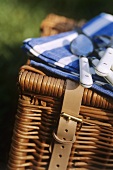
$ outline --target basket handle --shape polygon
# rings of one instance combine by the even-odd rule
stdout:
[[[21,70],[26,70],[38,73],[39,74],[45,75],[45,73],[31,66],[27,65],[23,65],[20,69]]]

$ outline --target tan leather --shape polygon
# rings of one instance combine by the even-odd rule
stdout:
[[[68,113],[69,115],[77,117],[78,116],[81,104],[81,102],[83,94],[84,88],[79,84],[70,80],[67,80],[67,82],[64,98],[62,108],[62,112]]]
[[[77,83],[70,80],[67,80],[66,90],[65,91],[63,103],[62,107],[61,114],[59,121],[58,128],[56,134],[54,132],[54,140],[55,138],[53,149],[49,166],[48,170],[66,170],[67,168],[68,163],[71,150],[72,146],[72,144],[75,140],[75,134],[77,125],[77,121],[76,118],[78,117],[82,99],[84,88],[80,85]],[[63,114],[64,112],[64,116]]]

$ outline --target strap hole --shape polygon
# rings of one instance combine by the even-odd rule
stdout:
[[[65,132],[68,132],[68,129],[65,129]]]
[[[56,165],[59,169],[60,165],[59,164]]]
[[[62,156],[60,153],[59,157],[61,158]]]
[[[61,149],[64,149],[64,145],[60,146],[63,148]]]

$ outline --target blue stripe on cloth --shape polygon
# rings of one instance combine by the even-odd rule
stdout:
[[[100,36],[100,35],[108,35],[108,36],[113,36],[113,23],[110,23],[96,33],[97,36],[99,35]],[[107,31],[106,31],[107,30]],[[106,33],[107,32],[107,33]]]
[[[63,78],[67,79],[67,78],[78,82],[79,80],[79,75],[75,73],[75,75],[71,73],[61,70],[58,69],[54,67],[48,66],[50,65],[45,65],[44,63],[36,62],[33,60],[31,60],[31,65],[37,67],[37,68],[41,68],[46,70],[54,74],[58,75]],[[93,90],[94,88],[95,90],[105,94],[106,95],[111,96],[109,97],[113,97],[113,87],[107,83],[105,83],[105,82],[101,77],[101,80],[96,82],[96,80],[92,86]],[[103,81],[103,86],[102,83],[102,79]],[[100,81],[101,87],[99,84]]]
[[[32,65],[32,66],[44,68],[46,70],[50,72],[60,76],[64,78],[68,78],[76,81],[79,81],[79,74],[77,73],[75,73],[75,75],[65,71],[59,69],[54,67],[53,65],[53,67],[49,65],[47,65],[43,63],[37,62],[33,60],[32,59],[30,64]]]
[[[69,44],[68,46],[64,46],[59,48],[51,49],[53,50],[43,52],[40,56],[40,54],[38,55],[38,59],[40,59],[45,62],[48,63],[53,64],[60,67],[68,69],[68,71],[74,71],[74,72],[79,69],[78,56],[72,55],[72,54],[69,49]],[[22,47],[25,48],[26,52],[28,52],[26,51],[30,52],[30,48],[31,49],[29,45],[26,44]],[[32,49],[31,55],[32,54],[36,55],[35,54],[35,50]]]
[[[79,62],[78,57],[72,54],[69,49],[71,41],[76,38],[79,34],[75,31],[77,30],[74,30],[70,31],[46,37],[33,38],[25,40],[22,47],[26,52],[27,53],[32,54],[33,58],[31,58],[31,64],[38,66],[54,73],[65,78],[68,78],[77,81],[79,81]],[[101,13],[101,14],[97,16],[89,21],[82,27],[82,31],[93,39],[94,34],[95,35],[103,35],[101,34],[108,35],[113,35],[113,16],[109,14],[103,13]],[[93,77],[94,84],[93,84],[92,88],[110,96],[113,97],[113,87],[106,82],[103,78],[98,76],[95,74]],[[99,83],[97,85],[97,82],[101,82]],[[103,84],[100,83],[103,82]]]
[[[22,42],[24,43],[29,43],[30,46],[33,47],[36,45],[42,45],[42,44],[50,42],[57,39],[64,38],[69,35],[71,36],[71,35],[75,34],[75,31],[73,30],[71,31],[65,32],[55,35],[48,36],[42,37],[38,37],[38,41],[37,42],[37,38],[34,38],[30,39],[30,42],[28,38],[28,41],[27,39]]]
[[[111,35],[113,32],[111,25],[112,27],[113,25],[113,16],[109,14],[105,13],[101,13],[101,14],[95,17],[86,23],[82,28],[83,32],[89,36],[92,37],[95,35],[99,34],[97,33],[100,32],[101,34],[105,33],[103,34]],[[104,31],[103,33],[103,29],[104,27]]]

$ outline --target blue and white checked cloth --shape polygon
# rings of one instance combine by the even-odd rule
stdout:
[[[73,30],[68,32],[62,33],[55,35],[46,37],[32,38],[31,38],[24,40],[22,48],[27,52],[27,53],[32,54],[31,61],[31,65],[37,66],[45,69],[51,71],[51,72],[69,79],[71,79],[75,81],[79,81],[79,63],[78,56],[73,55],[70,50],[70,42],[78,36],[77,30]],[[82,31],[93,39],[93,36],[98,35],[106,35],[113,36],[113,16],[110,14],[104,13],[100,14],[89,21],[82,27]],[[93,80],[94,82],[91,88],[92,88],[105,94],[109,96],[113,97],[113,86],[112,86],[106,82],[103,78],[99,76],[94,73],[93,76]]]

